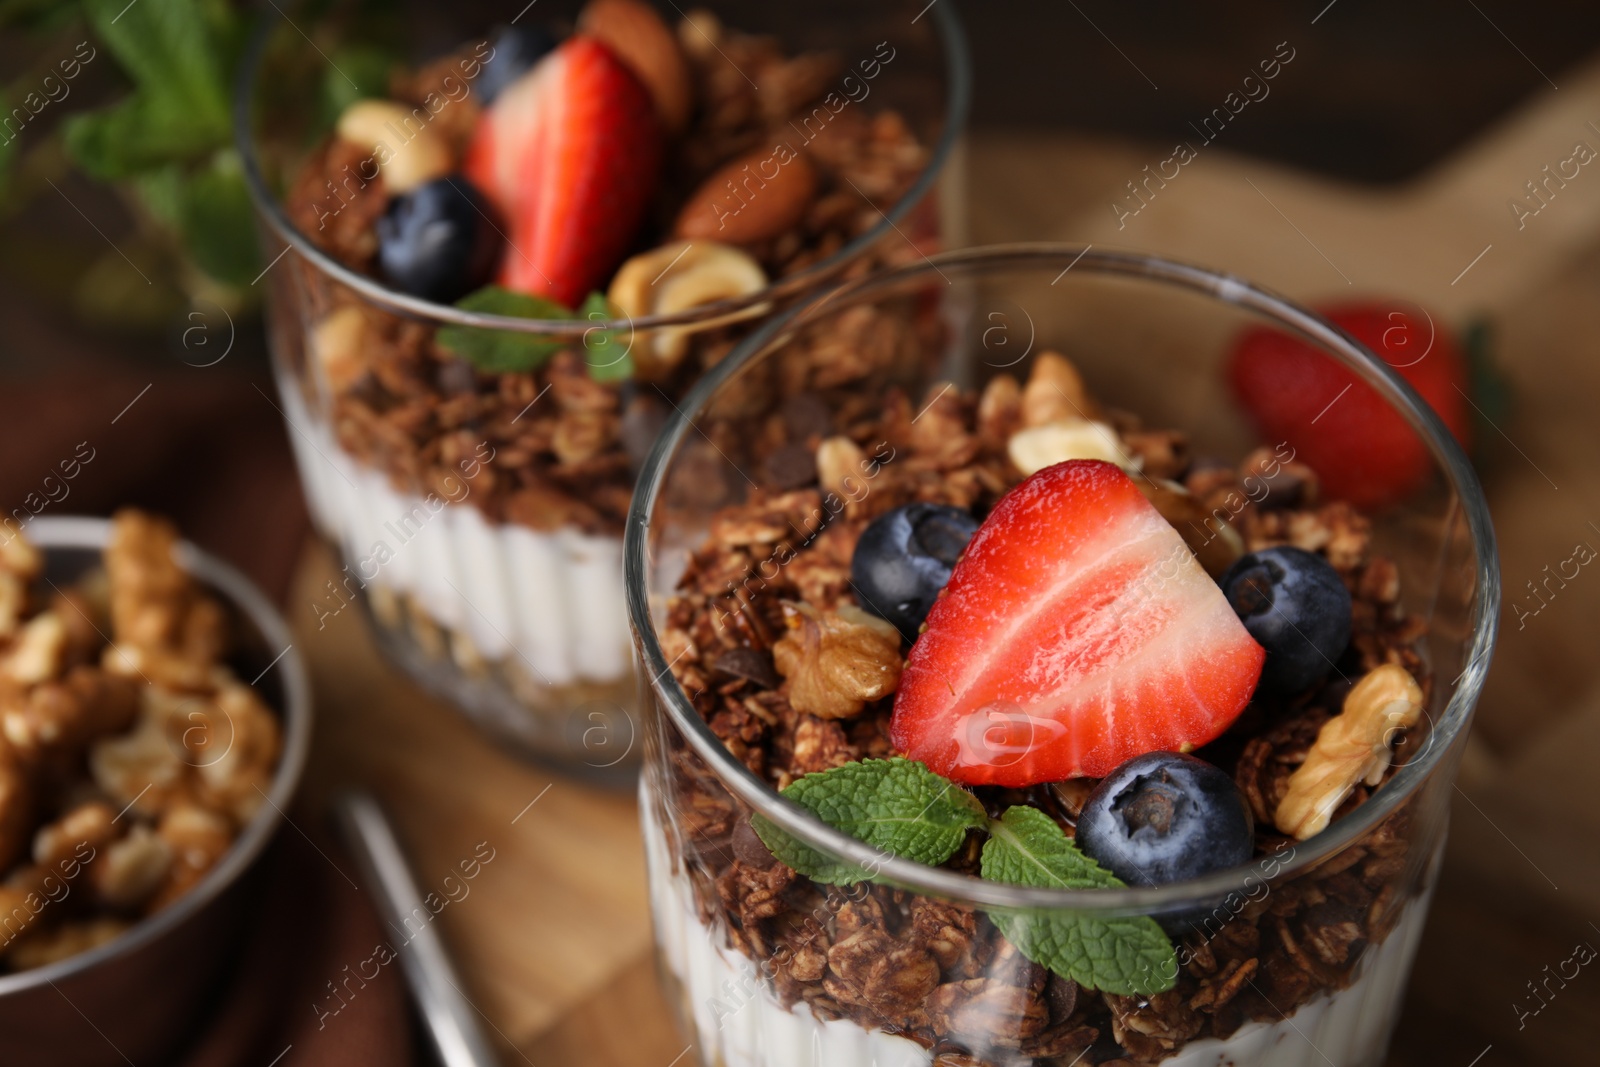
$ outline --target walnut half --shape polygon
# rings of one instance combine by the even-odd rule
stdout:
[[[774,663],[788,681],[788,699],[795,710],[831,720],[859,715],[867,703],[893,693],[901,676],[900,636],[896,628],[850,604],[833,611],[819,612],[808,603],[785,603],[785,612],[790,629],[773,647]]]
[[[1396,733],[1415,724],[1422,712],[1423,692],[1405,668],[1386,663],[1367,674],[1348,693],[1341,713],[1324,723],[1303,764],[1290,777],[1286,792],[1273,817],[1279,830],[1303,841],[1327,827],[1332,814],[1360,781],[1376,787],[1393,759],[1390,744]]]

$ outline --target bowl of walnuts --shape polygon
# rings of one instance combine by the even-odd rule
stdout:
[[[309,687],[286,624],[264,595],[234,568],[184,542],[167,520],[126,509],[110,520],[50,516],[0,530],[0,1031],[18,1062],[88,1065],[161,1061],[187,1032],[232,952],[247,900],[247,876],[284,819],[304,763],[310,735]]]

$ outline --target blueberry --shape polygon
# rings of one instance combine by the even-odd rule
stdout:
[[[1243,556],[1223,575],[1220,585],[1226,597],[1252,637],[1268,652],[1258,690],[1265,695],[1290,696],[1302,692],[1326,676],[1350,641],[1352,599],[1340,576],[1323,557],[1288,546],[1269,548]]]
[[[949,580],[953,566],[979,525],[967,511],[948,505],[914,503],[897,508],[875,519],[861,534],[851,562],[851,580],[863,609],[894,624],[908,642],[914,640],[936,597]]]
[[[1150,752],[1123,763],[1102,780],[1086,801],[1077,821],[1076,842],[1080,849],[1129,885],[1152,886],[1190,879],[1250,861],[1254,850],[1254,826],[1250,809],[1229,775],[1214,766],[1192,756],[1166,752]]]
[[[491,40],[493,51],[491,58],[484,63],[475,88],[481,104],[487,105],[506,87],[535,65],[545,55],[554,49],[558,42],[553,33],[541,25],[531,23],[498,27]]]
[[[376,224],[379,265],[384,276],[401,291],[437,302],[450,302],[484,285],[492,276],[500,251],[500,236],[489,219],[490,209],[486,200],[466,179],[458,175],[436,179],[394,198]]]

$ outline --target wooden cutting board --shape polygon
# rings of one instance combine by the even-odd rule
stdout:
[[[1128,190],[1173,154],[1172,146],[1033,136],[973,137],[965,153],[971,242],[1053,239],[1152,251],[1231,271],[1312,303],[1371,292],[1413,299],[1450,324],[1487,314],[1518,405],[1482,446],[1480,464],[1497,521],[1508,603],[1582,541],[1600,545],[1600,419],[1600,165],[1569,164],[1579,141],[1600,152],[1600,62],[1569,77],[1420,181],[1399,188],[1359,188],[1229,155],[1225,130],[1163,185],[1149,184],[1143,205]],[[425,891],[485,842],[497,857],[438,919],[473,998],[511,1064],[652,1067],[690,1061],[656,985],[635,802],[506,758],[449,709],[414,688],[380,661],[354,612],[339,614],[319,630],[311,605],[335,567],[326,548],[308,548],[290,612],[315,678],[320,723],[304,801],[316,813],[338,786],[365,784],[390,808]],[[1448,862],[1391,1060],[1397,1064],[1592,1063],[1588,1021],[1600,1011],[1600,977],[1583,975],[1519,1028],[1517,1008],[1532,1005],[1525,986],[1567,957],[1576,941],[1600,942],[1587,917],[1600,915],[1600,809],[1592,795],[1600,749],[1600,658],[1592,654],[1600,578],[1579,576],[1533,618],[1509,612],[1459,792]],[[1545,186],[1547,203],[1520,220],[1509,203],[1535,204],[1524,183],[1544,180],[1544,166],[1577,176]]]

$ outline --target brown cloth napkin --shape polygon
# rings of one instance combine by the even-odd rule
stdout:
[[[363,962],[372,959],[376,945],[395,940],[380,924],[367,891],[354,889],[344,876],[354,873],[352,863],[328,841],[319,842],[318,851],[292,827],[285,826],[258,873],[263,880],[259,920],[248,923],[247,942],[218,1008],[208,1017],[194,1045],[175,1067],[352,1067],[406,1067],[413,1062],[403,980],[396,965],[382,967],[371,980],[360,977]]]
[[[53,375],[0,385],[0,426],[7,430],[0,468],[0,506],[15,523],[34,515],[108,514],[120,505],[136,505],[173,517],[184,536],[242,569],[281,605],[310,529],[273,384],[259,364],[196,368],[179,365],[149,368],[79,356]],[[366,1067],[408,1067],[412,1043],[401,977],[392,965],[347,999],[337,1015],[323,1015],[334,1005],[328,983],[340,983],[386,939],[368,893],[354,889],[345,876],[354,866],[303,814],[291,811],[296,826],[285,825],[253,873],[260,891],[257,913],[247,922],[237,960],[177,1067]],[[319,837],[318,852],[296,827]]]
[[[5,432],[0,471],[0,505],[11,522],[24,522],[30,515],[106,514],[130,503],[164,514],[176,521],[184,536],[241,568],[280,604],[310,528],[272,383],[265,371],[156,367],[144,373],[122,364],[98,365],[74,360],[70,371],[31,380],[0,382],[0,425]]]

